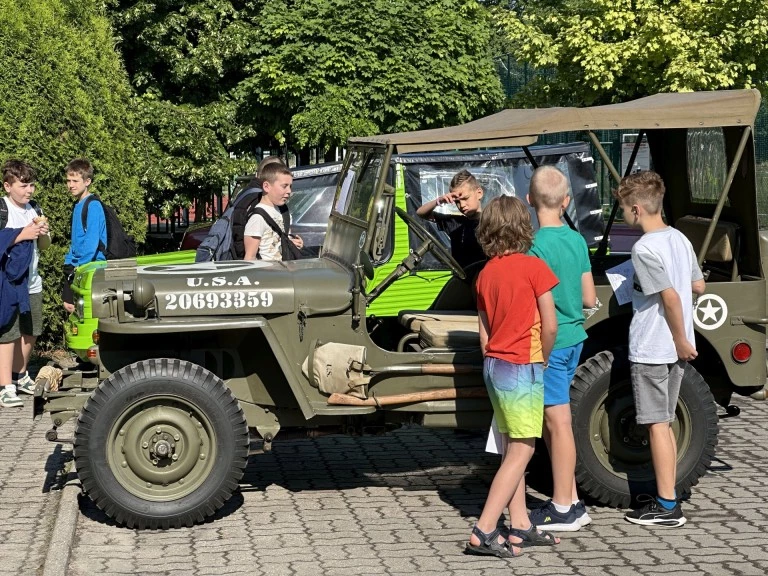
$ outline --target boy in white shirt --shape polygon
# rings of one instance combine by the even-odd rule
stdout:
[[[8,160],[2,166],[3,187],[7,196],[0,199],[5,205],[2,212],[7,212],[7,220],[4,224],[3,229],[22,229],[2,256],[7,265],[8,261],[6,255],[20,242],[29,241],[33,243],[27,278],[29,308],[27,312],[15,311],[10,321],[0,328],[0,407],[19,407],[23,405],[16,392],[33,394],[35,386],[27,371],[27,364],[36,339],[42,332],[42,279],[38,272],[39,248],[46,249],[50,244],[50,240],[47,219],[39,213],[31,197],[35,190],[36,175],[33,168],[21,160]]]
[[[283,211],[287,211],[286,202],[291,195],[292,175],[289,169],[281,163],[274,162],[266,166],[260,174],[263,192],[260,202],[249,217],[245,227],[244,236],[244,243],[245,251],[244,260],[260,259],[266,261],[281,261],[286,259],[292,248],[286,244],[291,242],[296,249],[303,248],[303,241],[299,236],[289,235],[283,215]]]

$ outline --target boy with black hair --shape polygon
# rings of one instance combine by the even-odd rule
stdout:
[[[629,343],[630,372],[634,398],[637,424],[647,426],[658,495],[646,497],[646,505],[625,515],[625,519],[632,523],[649,526],[678,527],[686,523],[676,492],[677,444],[672,426],[686,362],[697,358],[693,320],[693,294],[703,295],[706,285],[691,243],[681,232],[667,225],[662,218],[662,204],[665,188],[663,180],[654,171],[644,171],[625,177],[615,192],[628,225],[642,229],[644,233],[632,248],[632,263],[634,268],[633,315],[630,326]]]
[[[87,219],[84,228],[82,214],[86,201],[91,194],[90,189],[94,170],[89,160],[82,158],[76,158],[69,162],[65,168],[66,178],[68,190],[76,201],[72,214],[71,229],[71,244],[64,260],[64,277],[62,283],[62,297],[66,311],[70,313],[74,311],[73,294],[71,288],[75,268],[89,262],[106,260],[106,256],[101,248],[107,246],[107,230],[106,217],[101,202],[91,202],[87,210]]]
[[[31,166],[19,160],[8,160],[2,167],[3,187],[7,196],[0,199],[3,204],[2,210],[3,226],[0,234],[0,347],[0,407],[19,407],[23,405],[16,393],[34,394],[35,385],[27,371],[27,365],[36,339],[42,332],[42,279],[38,272],[39,249],[50,245],[47,219],[31,198],[35,190],[36,173]]]

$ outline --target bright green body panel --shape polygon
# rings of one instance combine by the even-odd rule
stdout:
[[[75,302],[82,300],[82,314],[71,313],[65,322],[65,345],[81,359],[86,360],[86,352],[93,344],[92,336],[98,325],[98,320],[93,317],[91,299],[91,286],[94,272],[106,266],[106,261],[89,262],[77,268],[72,288]],[[195,250],[186,250],[143,256],[139,256],[136,260],[138,266],[162,264],[179,264],[195,262]]]

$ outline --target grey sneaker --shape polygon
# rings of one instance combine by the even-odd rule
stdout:
[[[5,407],[23,407],[23,403],[16,393],[3,388],[0,392],[0,406]]]
[[[577,504],[575,504],[575,513],[581,527],[583,527],[591,523],[592,519],[589,515],[583,500],[579,500]]]
[[[578,531],[581,527],[575,511],[575,506],[571,505],[570,509],[565,513],[561,513],[556,510],[551,500],[541,507],[531,510],[530,515],[531,523],[543,530],[549,530],[557,532],[567,532]]]
[[[19,392],[30,395],[33,395],[35,390],[36,385],[33,379],[32,380],[28,373],[21,378],[17,381],[12,382],[17,386],[17,392]]]

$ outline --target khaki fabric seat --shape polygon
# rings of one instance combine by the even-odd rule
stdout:
[[[726,276],[730,276],[730,280],[734,281],[738,278],[739,240],[739,226],[730,222],[718,221],[703,261],[709,264],[726,265],[719,267]],[[675,228],[685,235],[691,243],[697,258],[702,247],[705,237],[712,220],[708,218],[689,216],[684,216],[675,221]]]
[[[404,310],[399,313],[398,317],[398,321],[400,325],[413,332],[419,332],[424,321],[472,321],[477,323],[477,312],[470,310],[437,310],[433,311],[415,310]]]
[[[476,315],[471,321],[467,320],[460,321],[450,320],[430,320],[422,321],[419,332],[422,348],[479,348],[480,344],[478,320]]]

